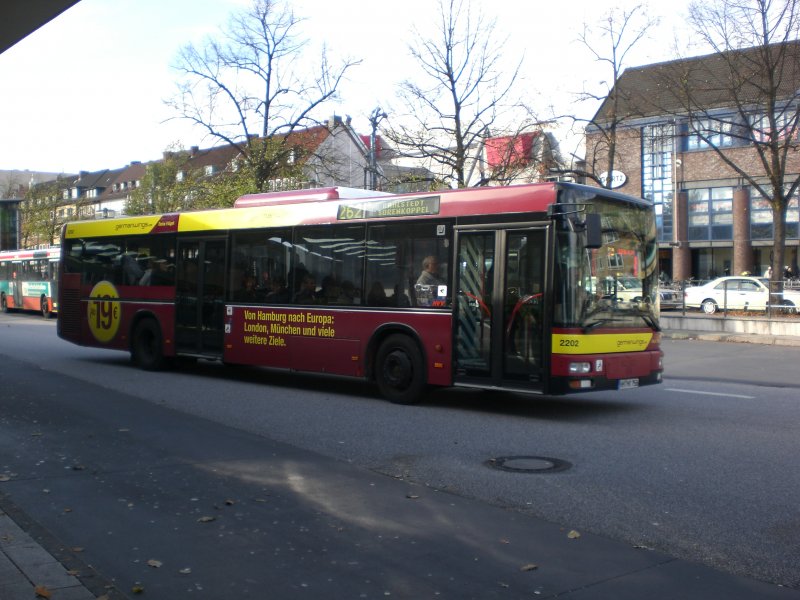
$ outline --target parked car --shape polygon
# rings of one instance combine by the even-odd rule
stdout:
[[[771,301],[769,282],[756,277],[738,276],[727,276],[715,279],[703,285],[687,287],[684,292],[685,304],[687,308],[700,308],[707,314],[714,314],[718,309],[765,311],[771,302],[773,306],[779,307],[783,312],[794,313],[800,304],[800,292],[786,290],[780,294],[774,294]]]
[[[615,298],[621,302],[640,302],[644,300],[642,281],[634,276],[622,276],[615,278],[607,278],[602,280],[602,290],[604,298]],[[660,304],[661,309],[673,309],[681,306],[681,298],[680,291],[668,288],[659,288]]]
[[[679,290],[672,289],[663,287],[659,287],[660,305],[661,310],[667,310],[680,308],[682,305],[682,298]]]
[[[639,279],[633,276],[621,276],[615,278],[609,277],[605,279],[601,280],[601,286],[602,294],[604,298],[615,298],[619,301],[624,302],[641,302],[643,298],[642,283]]]

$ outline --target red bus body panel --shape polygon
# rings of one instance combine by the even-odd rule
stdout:
[[[452,316],[447,313],[405,311],[401,314],[377,310],[339,310],[328,308],[283,308],[262,305],[249,307],[233,305],[227,307],[224,360],[232,363],[260,365],[304,371],[363,377],[367,374],[370,345],[381,331],[400,330],[411,332],[420,341],[426,361],[427,382],[434,385],[452,385],[452,333]]]

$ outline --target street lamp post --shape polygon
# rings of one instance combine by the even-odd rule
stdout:
[[[378,125],[380,121],[388,116],[379,106],[372,111],[369,119],[371,126],[369,157],[370,187],[371,190],[376,190],[377,186],[377,165],[376,134]]]

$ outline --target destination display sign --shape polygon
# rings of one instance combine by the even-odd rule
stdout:
[[[372,200],[338,206],[337,220],[355,220],[377,218],[402,217],[439,214],[440,207],[440,195],[411,198],[400,198]]]

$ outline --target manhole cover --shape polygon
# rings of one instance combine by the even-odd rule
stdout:
[[[569,462],[556,458],[537,456],[509,456],[489,459],[485,464],[490,467],[505,471],[521,473],[550,473],[563,471],[568,469],[572,466]]]

